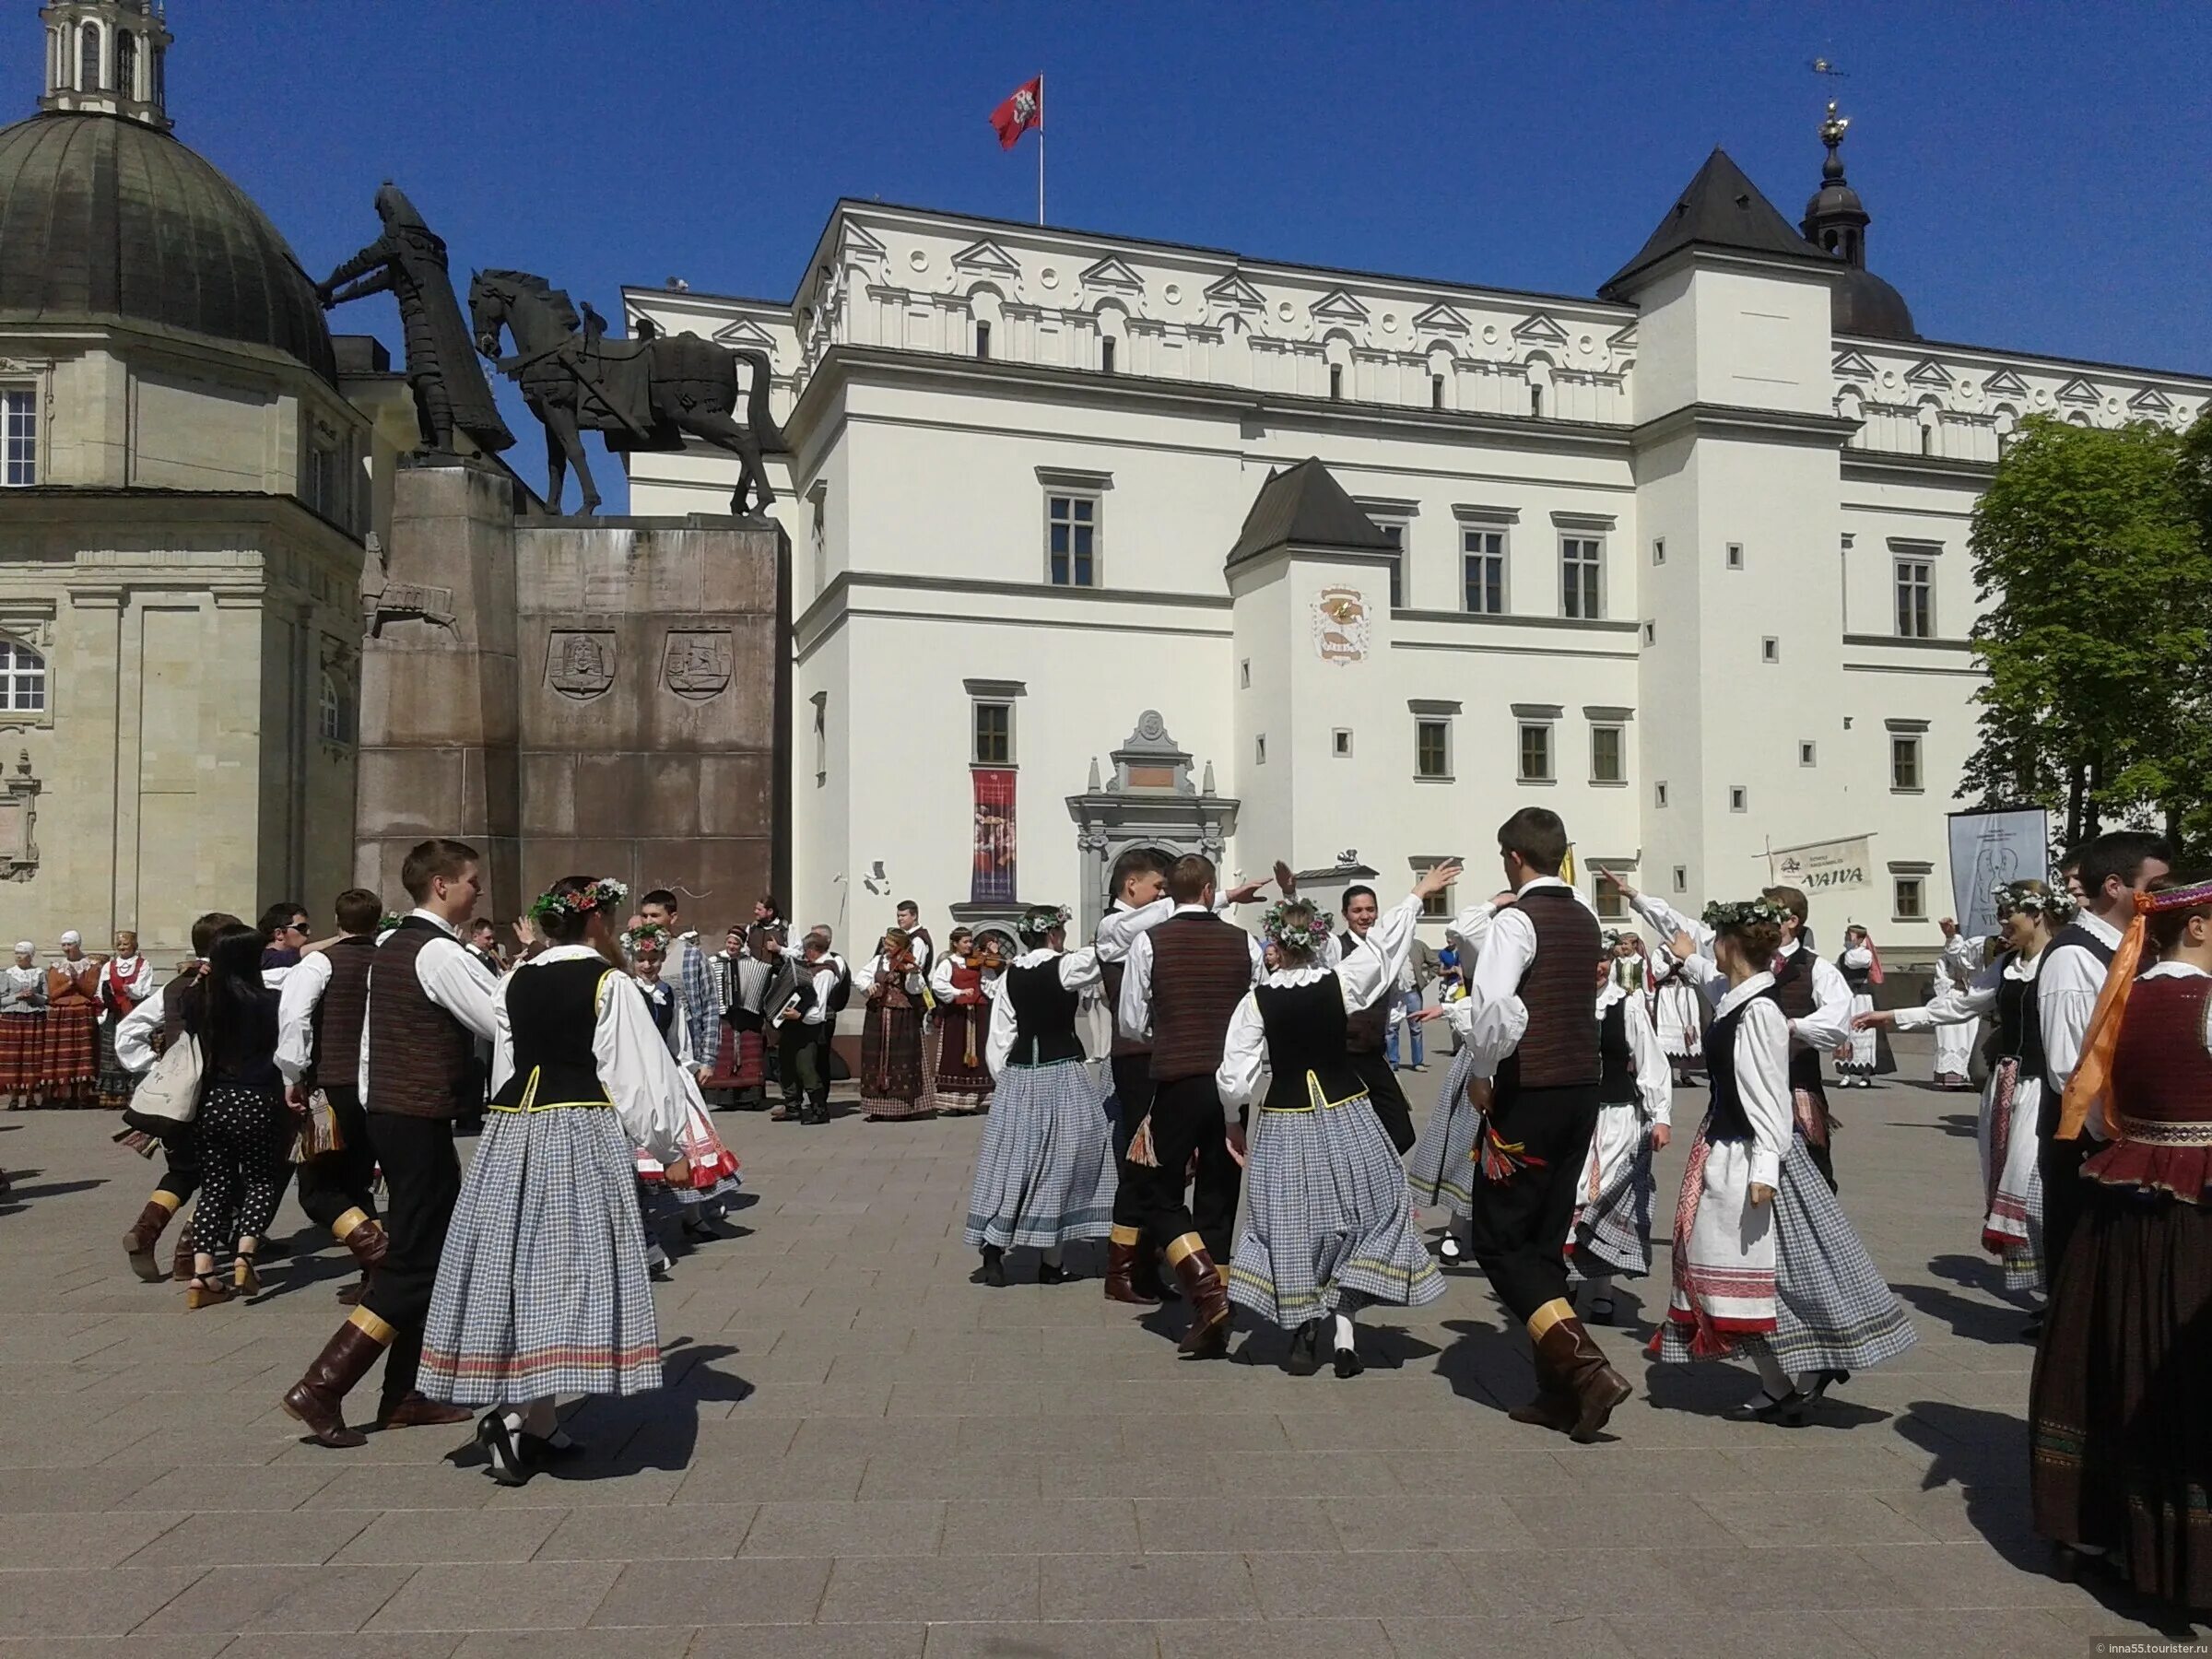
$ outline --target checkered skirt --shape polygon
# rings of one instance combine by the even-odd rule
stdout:
[[[1776,1329],[1771,1335],[1730,1334],[1729,1353],[1745,1358],[1764,1347],[1788,1373],[1827,1369],[1864,1371],[1900,1355],[1917,1339],[1912,1324],[1812,1161],[1800,1132],[1783,1162],[1776,1199]],[[1690,1359],[1688,1327],[1668,1320],[1660,1327],[1656,1358],[1672,1363]]]
[[[1334,1310],[1340,1290],[1357,1290],[1371,1301],[1410,1306],[1435,1301],[1444,1294],[1443,1280],[1414,1227],[1404,1168],[1364,1093],[1340,1103],[1317,1103],[1310,1110],[1262,1110],[1254,1115],[1245,1170],[1246,1217],[1229,1270],[1229,1298],[1282,1327],[1289,1329]]]
[[[1584,1195],[1571,1236],[1571,1265],[1587,1272],[1639,1277],[1649,1273],[1651,1265],[1651,1220],[1655,1192],[1651,1129],[1634,1104],[1604,1106],[1584,1176]],[[1628,1113],[1629,1125],[1608,1125],[1606,1119],[1616,1113]],[[1617,1141],[1627,1142],[1610,1161],[1600,1154]],[[1609,1136],[1607,1127],[1616,1127],[1620,1133]]]
[[[1471,1215],[1475,1149],[1480,1134],[1481,1116],[1465,1098],[1465,1086],[1473,1075],[1473,1052],[1463,1046],[1453,1060],[1441,1093],[1432,1107],[1406,1160],[1406,1177],[1415,1203],[1424,1206],[1447,1206],[1453,1214],[1463,1218]]]
[[[630,1147],[611,1108],[582,1107],[527,1112],[492,1111],[462,1187],[441,1256],[424,1336],[418,1387],[431,1398],[472,1406],[516,1403],[559,1394],[638,1394],[662,1385],[656,1316],[644,1256]]]
[[[1073,1241],[1105,1238],[1111,1233],[1116,1178],[1102,1094],[1090,1065],[1072,1059],[1039,1066],[1009,1064],[998,1078],[978,1153],[963,1237],[969,1247],[1049,1247]]]

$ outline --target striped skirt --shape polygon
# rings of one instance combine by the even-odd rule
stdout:
[[[1583,1275],[1644,1277],[1651,1268],[1651,1222],[1655,1192],[1651,1126],[1634,1103],[1602,1106],[1583,1175],[1582,1200],[1570,1242],[1569,1261]]]
[[[1725,1333],[1727,1357],[1748,1357],[1763,1347],[1791,1374],[1826,1369],[1864,1371],[1900,1355],[1917,1339],[1914,1329],[1810,1158],[1801,1131],[1783,1158],[1776,1198],[1775,1329],[1770,1334]],[[1708,1357],[1690,1353],[1691,1328],[1670,1318],[1663,1324],[1649,1351],[1664,1362]]]
[[[1254,1114],[1245,1169],[1246,1218],[1229,1269],[1229,1298],[1286,1329],[1334,1311],[1342,1291],[1357,1291],[1371,1302],[1418,1306],[1441,1298],[1445,1284],[1414,1226],[1404,1168],[1364,1093],[1341,1102],[1324,1103],[1310,1082],[1314,1105],[1305,1110],[1261,1110]]]
[[[0,1094],[28,1094],[37,1091],[41,1068],[44,1018],[43,1011],[30,1014],[0,1014]]]
[[[644,1256],[631,1150],[612,1109],[585,1107],[529,1112],[492,1111],[463,1183],[442,1252],[425,1331],[418,1387],[430,1398],[473,1406],[518,1403],[559,1394],[638,1394],[662,1385],[657,1323]]]
[[[41,1045],[40,1081],[51,1094],[78,1088],[94,1082],[99,1075],[98,1006],[88,1001],[68,1000],[51,1006],[46,1014]],[[87,1090],[76,1102],[88,1106],[95,1103]]]
[[[1465,1096],[1465,1087],[1473,1074],[1472,1052],[1464,1046],[1455,1056],[1442,1089],[1407,1158],[1405,1175],[1415,1204],[1427,1207],[1446,1206],[1455,1217],[1471,1216],[1475,1150],[1480,1135],[1481,1116]]]
[[[886,1003],[869,1006],[865,1011],[859,1082],[861,1103],[865,1115],[881,1120],[929,1115],[935,1107],[924,1062],[921,1012],[913,1006],[895,1006]]]
[[[1998,1061],[1983,1088],[1976,1129],[1986,1205],[1981,1240],[1983,1250],[2001,1258],[2006,1289],[2038,1289],[2043,1279],[2043,1203],[2038,1156],[2037,1126],[2042,1086],[2041,1077],[2022,1077],[2016,1058]]]
[[[1048,1248],[1073,1241],[1105,1238],[1111,1233],[1116,1175],[1101,1093],[1091,1066],[1079,1059],[1036,1066],[1010,1064],[1001,1075],[982,1135],[962,1239],[970,1246]]]

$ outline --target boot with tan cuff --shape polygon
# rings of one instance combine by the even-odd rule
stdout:
[[[307,1428],[313,1441],[330,1448],[353,1448],[367,1443],[365,1435],[345,1424],[343,1398],[373,1367],[395,1335],[394,1328],[365,1308],[357,1308],[280,1403],[284,1409]]]
[[[1116,1223],[1109,1238],[1104,1289],[1105,1299],[1128,1304],[1149,1307],[1159,1305],[1159,1298],[1143,1293],[1135,1286],[1135,1276],[1138,1268],[1141,1247],[1140,1230]]]
[[[373,1267],[384,1258],[389,1249],[389,1237],[380,1221],[358,1206],[347,1210],[331,1224],[333,1238],[346,1246],[364,1271]]]
[[[170,1276],[161,1268],[156,1249],[159,1239],[182,1200],[159,1188],[143,1207],[140,1215],[123,1238],[129,1265],[138,1278],[148,1283],[163,1283]]]
[[[1547,1369],[1557,1395],[1565,1397],[1551,1415],[1564,1416],[1564,1402],[1571,1399],[1574,1415],[1564,1430],[1575,1441],[1589,1442],[1603,1430],[1613,1410],[1630,1396],[1633,1387],[1613,1368],[1564,1297],[1540,1306],[1526,1324],[1538,1358],[1540,1378]],[[1541,1391],[1537,1401],[1523,1410],[1533,1411],[1546,1403]],[[1547,1417],[1535,1419],[1552,1427]]]
[[[1178,1349],[1185,1359],[1218,1359],[1227,1351],[1232,1312],[1221,1277],[1200,1236],[1194,1232],[1182,1235],[1169,1244],[1164,1254],[1175,1272],[1192,1309],[1192,1323]]]

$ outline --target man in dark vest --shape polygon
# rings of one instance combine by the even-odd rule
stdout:
[[[2171,874],[2171,847],[2155,833],[2122,830],[2100,835],[2077,851],[2082,908],[2075,920],[2058,933],[2041,957],[2032,994],[2042,1042],[2044,1072],[2038,1125],[2038,1160],[2043,1205],[2042,1275],[2046,1289],[2055,1282],[2062,1256],[2085,1210],[2088,1194],[2080,1176],[2081,1165],[2098,1143],[2088,1136],[2055,1138],[2065,1088],[2078,1062],[2092,1013],[2124,931],[2134,917],[2134,898]]]
[[[1112,868],[1109,911],[1100,926],[1097,943],[1107,1005],[1115,1018],[1109,1066],[1119,1111],[1112,1143],[1117,1172],[1104,1289],[1106,1299],[1140,1305],[1156,1305],[1168,1295],[1158,1271],[1161,1241],[1142,1239],[1145,1212],[1128,1155],[1132,1142],[1149,1113],[1154,1090],[1150,1074],[1152,1046],[1147,1033],[1124,1030],[1119,1018],[1120,995],[1127,968],[1126,958],[1137,936],[1166,918],[1173,907],[1164,898],[1168,862],[1154,850],[1138,848],[1124,851]]]
[[[359,1065],[370,974],[384,906],[379,894],[357,888],[339,894],[334,910],[343,935],[324,947],[308,948],[284,983],[280,995],[276,1058],[294,1112],[306,1112],[312,1094],[320,1088],[329,1103],[341,1146],[299,1167],[296,1188],[302,1210],[348,1249],[363,1270],[363,1280],[338,1292],[340,1300],[358,1305],[370,1270],[384,1258],[389,1241],[377,1217],[373,1188],[376,1160],[359,1088]]]
[[[1347,1044],[1351,1064],[1366,1087],[1374,1113],[1401,1157],[1410,1150],[1416,1139],[1409,1107],[1387,1054],[1393,1013],[1401,1009],[1404,999],[1395,987],[1371,1006],[1347,1018]],[[1365,947],[1366,936],[1380,915],[1379,901],[1372,888],[1358,885],[1346,888],[1342,905],[1347,930],[1337,940],[1342,957]]]
[[[1596,916],[1558,876],[1571,844],[1559,817],[1532,806],[1515,813],[1498,831],[1501,863],[1515,902],[1500,910],[1470,977],[1473,1096],[1485,1110],[1470,1224],[1474,1253],[1504,1306],[1527,1326],[1539,1387],[1535,1400],[1509,1414],[1515,1419],[1592,1440],[1631,1390],[1584,1328],[1570,1301],[1564,1248],[1577,1208],[1584,1166],[1599,1109],[1600,1035],[1590,981],[1601,937]]]
[[[453,1122],[468,1111],[474,1046],[493,1038],[498,982],[461,942],[457,931],[471,917],[480,890],[478,853],[457,841],[431,840],[414,846],[402,865],[402,880],[417,906],[377,947],[371,966],[357,1079],[373,1148],[386,1181],[388,1248],[359,1303],[281,1404],[324,1446],[363,1444],[364,1436],[343,1420],[342,1399],[382,1355],[387,1355],[378,1429],[467,1422],[470,1411],[425,1400],[414,1388],[423,1327],[461,1177],[453,1135]]]
[[[1192,1324],[1179,1348],[1189,1359],[1212,1358],[1226,1352],[1231,1312],[1217,1262],[1229,1260],[1241,1180],[1215,1080],[1234,1010],[1256,979],[1251,935],[1214,914],[1215,870],[1210,859],[1190,854],[1173,864],[1166,883],[1174,911],[1132,945],[1119,995],[1119,1021],[1128,1032],[1150,1034],[1149,1077],[1154,1091],[1146,1132],[1132,1151],[1132,1176],[1145,1226],[1174,1271],[1192,1307]],[[1184,1182],[1194,1155],[1196,1172],[1190,1203],[1184,1201]]]

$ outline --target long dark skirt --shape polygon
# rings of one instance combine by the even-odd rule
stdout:
[[[936,1009],[933,1030],[935,1095],[941,1109],[950,1113],[980,1112],[990,1105],[994,1084],[984,1060],[991,1007],[988,1002],[975,1005],[946,1004]]]
[[[2057,1270],[2030,1386],[2030,1500],[2037,1532],[2060,1543],[2100,1546],[2122,1554],[2137,1591],[2194,1608],[2212,1607],[2212,1209],[2138,1189],[2098,1187]]]
[[[918,1009],[884,1003],[866,1007],[864,1023],[860,1083],[861,1103],[866,1116],[880,1119],[907,1118],[926,1115],[935,1109],[924,1061],[921,1018]]]

